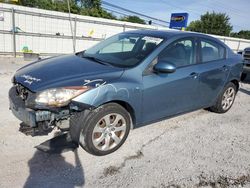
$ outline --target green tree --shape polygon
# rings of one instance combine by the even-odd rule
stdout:
[[[229,35],[232,37],[241,38],[246,39],[250,39],[250,30],[242,30],[238,32],[234,32]]]
[[[67,0],[19,0],[18,4],[23,6],[34,7],[49,10],[54,10],[62,12],[68,12],[68,9]],[[70,3],[71,12],[77,14],[81,13],[80,12],[80,8],[81,7],[77,6],[76,1],[71,0]]]
[[[101,9],[101,0],[80,0],[80,2],[82,6],[83,7],[87,9],[95,8],[96,9]]]
[[[68,7],[67,0],[54,0],[53,6],[53,10],[59,11],[62,12],[68,12]],[[76,14],[80,14],[81,9],[74,0],[70,0],[70,9],[71,13]]]
[[[71,13],[84,15],[89,16],[100,17],[110,19],[116,19],[117,21],[117,17],[113,15],[113,14],[106,11],[101,7],[101,0],[70,0],[70,7]],[[68,7],[67,0],[20,0],[16,3],[11,1],[8,3],[13,3],[24,6],[33,7],[49,10],[53,10],[63,12],[68,12]],[[145,21],[136,16],[126,16],[128,17],[124,17],[120,20],[129,22],[145,24]]]
[[[118,19],[115,16],[108,12],[102,9],[101,4],[101,0],[80,0],[76,2],[80,5],[81,9],[82,8],[80,13],[83,15],[98,17],[106,18],[111,19]]]
[[[212,34],[225,36],[229,36],[233,28],[230,23],[230,18],[224,13],[217,13],[213,12],[211,13],[207,12],[206,14],[202,15],[201,14],[200,20],[192,21],[189,25],[187,29],[187,30],[197,32]]]
[[[126,16],[120,19],[121,21],[125,21],[134,23],[145,24],[145,21],[144,20],[137,16]]]

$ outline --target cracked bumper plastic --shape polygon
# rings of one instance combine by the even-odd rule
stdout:
[[[15,116],[21,121],[25,123],[27,125],[31,127],[37,127],[38,123],[47,121],[50,122],[69,119],[68,118],[70,117],[70,112],[73,111],[82,111],[86,109],[90,109],[93,107],[92,106],[85,104],[77,102],[72,101],[68,107],[62,108],[52,109],[54,110],[46,109],[33,109],[29,108],[25,105],[25,101],[17,94],[15,86],[14,86],[10,89],[9,93],[9,97],[10,109]]]
[[[16,93],[14,87],[12,87],[9,92],[9,97],[10,109],[15,116],[20,120],[26,124],[32,127],[36,127],[36,115],[34,110],[26,108],[25,106],[25,102],[18,96],[14,93]]]

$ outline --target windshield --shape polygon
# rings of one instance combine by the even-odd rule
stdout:
[[[84,52],[83,57],[90,58],[94,60],[115,66],[122,67],[132,67],[137,65],[157,47],[163,40],[162,38],[148,36],[139,34],[127,33],[123,33],[111,37],[103,41],[92,47]]]

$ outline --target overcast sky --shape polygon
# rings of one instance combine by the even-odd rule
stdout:
[[[199,19],[201,14],[203,14],[207,11],[212,12],[212,11],[226,13],[231,19],[230,21],[233,26],[233,31],[246,30],[250,30],[250,0],[105,0],[105,1],[122,7],[127,9],[141,13],[167,21],[169,21],[171,13],[176,12],[185,12],[189,13],[189,23],[194,20]]]

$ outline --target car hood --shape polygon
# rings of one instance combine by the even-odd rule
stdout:
[[[84,58],[79,57],[75,55],[65,55],[46,59],[35,62],[25,66],[18,70],[15,75],[14,78],[16,82],[21,84],[26,87],[31,91],[36,92],[51,88],[86,85],[97,84],[97,82],[108,82],[111,80],[119,78],[122,74],[124,70],[123,69],[107,65],[100,64]]]

